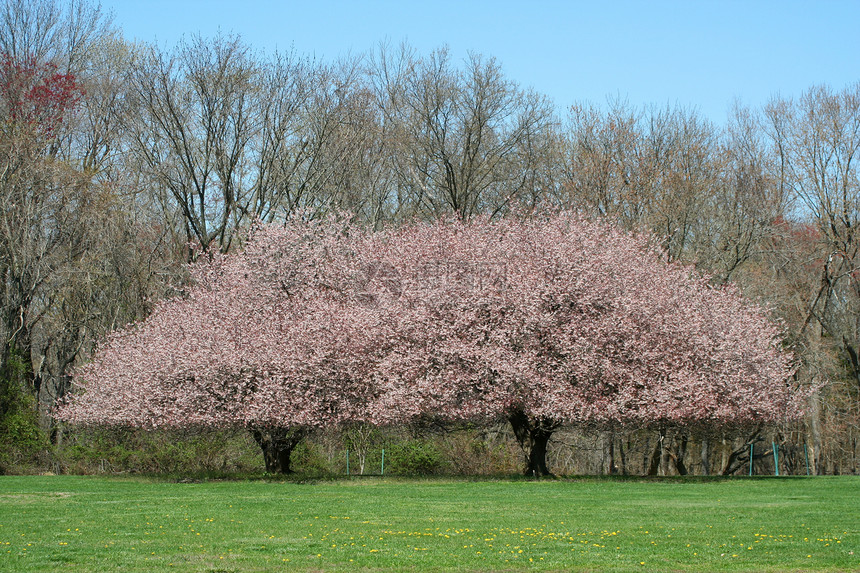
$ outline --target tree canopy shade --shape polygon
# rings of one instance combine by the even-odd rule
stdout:
[[[628,235],[608,223],[565,213],[526,218],[451,220],[405,226],[374,233],[335,219],[313,222],[292,219],[282,226],[258,226],[241,253],[205,257],[192,267],[195,283],[185,296],[162,302],[148,319],[111,335],[75,377],[78,389],[59,413],[69,422],[144,426],[241,425],[251,429],[264,451],[268,470],[289,471],[289,451],[306,429],[348,421],[388,424],[428,416],[454,420],[508,419],[526,453],[528,474],[548,474],[545,457],[548,439],[561,424],[739,424],[775,421],[798,416],[803,397],[791,389],[792,355],[781,347],[779,327],[731,286],[715,288],[688,267],[665,263],[650,237]]]

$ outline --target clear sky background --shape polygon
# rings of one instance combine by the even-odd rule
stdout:
[[[763,105],[771,96],[797,97],[814,84],[827,84],[837,90],[860,81],[860,0],[757,1],[753,0],[530,1],[406,0],[385,1],[277,0],[102,0],[103,9],[112,12],[125,37],[172,47],[184,36],[199,34],[205,37],[222,32],[239,34],[251,47],[264,51],[295,49],[296,53],[330,61],[347,54],[363,54],[386,39],[396,45],[405,39],[423,55],[445,44],[459,61],[471,51],[498,58],[508,78],[550,96],[561,111],[579,100],[602,104],[609,98],[624,98],[635,106],[676,104],[696,108],[710,120],[723,125],[734,100],[753,106]]]

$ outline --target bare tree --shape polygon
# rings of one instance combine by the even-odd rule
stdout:
[[[228,248],[240,214],[236,207],[245,190],[245,150],[253,130],[251,115],[254,80],[259,68],[239,38],[220,36],[210,41],[199,37],[180,44],[174,53],[165,53],[151,46],[133,65],[135,108],[128,124],[134,136],[134,150],[154,185],[166,192],[165,201],[182,213],[187,241],[197,241],[205,249],[212,245],[224,249]]]
[[[820,282],[810,299],[805,325],[814,319],[840,345],[853,378],[860,387],[860,274],[860,243],[856,230],[860,221],[860,181],[856,163],[860,155],[860,84],[854,84],[839,93],[822,86],[811,88],[796,102],[774,101],[766,109],[767,128],[773,144],[775,165],[781,184],[794,200],[799,217],[809,217],[819,234],[823,264],[821,268]]]
[[[83,76],[90,67],[92,59],[91,51],[97,48],[100,40],[112,32],[112,18],[99,7],[86,0],[70,0],[64,3],[53,0],[6,0],[0,11],[0,51],[18,60],[32,58],[40,62],[53,62],[65,73]]]
[[[714,275],[714,282],[727,283],[751,260],[759,261],[765,256],[764,249],[774,234],[779,232],[774,223],[783,220],[786,208],[786,199],[768,169],[768,148],[755,115],[751,110],[736,106],[719,148],[713,150],[713,170],[716,175],[702,202],[700,220],[693,241],[698,265]]]
[[[364,201],[363,180],[357,176],[357,168],[367,149],[374,119],[367,91],[361,89],[359,64],[353,59],[322,66],[289,54],[277,54],[265,60],[256,56],[236,37],[218,37],[211,39],[196,38],[167,53],[151,47],[134,65],[135,105],[127,118],[134,135],[133,151],[157,192],[161,189],[165,210],[178,212],[188,241],[228,250],[237,230],[257,217],[270,222],[300,209],[314,214],[334,208],[360,210]]]
[[[707,210],[714,205],[713,191],[719,186],[723,163],[719,132],[695,112],[679,108],[651,108],[638,112],[622,101],[614,101],[605,110],[592,105],[577,105],[572,108],[568,117],[562,204],[611,218],[632,230],[649,229],[661,237],[669,259],[698,261],[702,227],[713,214]]]
[[[382,48],[372,69],[378,102],[383,108],[381,115],[388,122],[395,122],[390,131],[397,140],[398,153],[393,165],[406,196],[399,202],[411,204],[411,211],[432,217],[451,211],[465,220],[478,212],[498,213],[507,207],[535,181],[532,168],[542,155],[540,147],[548,143],[547,136],[553,123],[552,108],[546,99],[532,92],[524,91],[505,78],[497,61],[472,53],[467,59],[462,70],[455,69],[446,47],[436,50],[425,58],[417,58],[411,50],[403,49],[393,58]]]
[[[333,209],[346,209],[357,213],[363,208],[368,191],[362,165],[371,149],[374,131],[372,103],[367,90],[362,87],[359,62],[354,59],[343,60],[331,65],[312,66],[310,62],[276,58],[267,65],[258,117],[259,133],[251,143],[249,153],[258,176],[245,210],[268,221],[284,217],[297,210],[302,210],[311,215]]]
[[[627,228],[634,229],[644,225],[644,215],[648,212],[649,202],[642,192],[645,186],[641,148],[643,141],[640,123],[641,113],[631,108],[625,101],[615,101],[605,111],[597,106],[589,104],[577,104],[570,109],[565,128],[564,155],[562,164],[563,181],[559,200],[565,207],[573,207],[595,215],[614,218]]]
[[[91,68],[79,79],[87,96],[82,100],[80,109],[71,119],[69,144],[65,152],[67,160],[96,180],[118,180],[133,171],[126,162],[129,140],[125,135],[123,127],[123,118],[129,113],[131,84],[131,63],[135,55],[135,47],[127,43],[114,32],[104,36],[95,48],[90,52]]]

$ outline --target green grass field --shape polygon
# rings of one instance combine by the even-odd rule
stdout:
[[[139,479],[52,476],[48,477],[0,477],[0,570],[20,572],[73,571],[188,571],[201,572],[264,571],[509,571],[532,570],[581,571],[860,571],[860,479],[849,477],[664,481],[626,480],[487,481],[362,479],[307,484],[261,481],[223,481],[184,483]]]

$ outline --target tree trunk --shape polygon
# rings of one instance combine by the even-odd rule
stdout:
[[[686,467],[685,460],[688,442],[688,437],[685,432],[675,436],[675,451],[669,455],[674,465],[678,475],[687,475],[688,471]]]
[[[821,434],[821,400],[820,393],[816,391],[810,398],[810,415],[809,413],[810,424],[811,444],[809,444],[809,455],[812,475],[822,475],[822,462],[821,447],[822,443]]]
[[[516,438],[526,457],[526,466],[524,474],[532,477],[550,476],[554,475],[548,470],[546,461],[547,445],[552,434],[559,424],[546,419],[532,419],[520,410],[516,410],[509,415],[509,420],[512,426]]]
[[[737,471],[742,467],[742,463],[735,463],[743,454],[748,451],[749,446],[746,444],[739,449],[732,449],[727,456],[724,452],[724,462],[720,475],[726,476],[731,475]],[[752,457],[749,461],[750,464],[754,463],[754,459]]]
[[[670,456],[669,443],[667,432],[661,430],[661,433],[659,443],[661,449],[660,454],[660,475],[665,476],[670,475]]]
[[[710,474],[709,443],[709,439],[706,435],[702,438],[701,451],[702,475],[706,476]]]
[[[659,471],[662,447],[662,431],[657,440],[654,448],[648,461],[646,473],[647,476],[657,476]]]
[[[731,446],[731,451],[724,451],[724,463],[719,475],[732,475],[738,471],[748,463],[753,463],[755,459],[750,459],[749,452],[750,446],[759,440],[760,426],[754,429],[746,440],[737,440]],[[741,443],[740,447],[735,447],[735,443]]]
[[[615,448],[614,450],[615,435],[613,431],[602,432],[603,450],[603,459],[601,463],[601,474],[613,475],[617,473],[615,461]]]
[[[292,473],[291,464],[291,452],[308,433],[308,429],[302,427],[288,428],[252,428],[251,433],[262,450],[267,473],[278,473],[287,474]]]
[[[619,437],[618,446],[619,456],[621,464],[621,474],[627,476],[627,466],[625,450],[624,445],[624,435]]]

